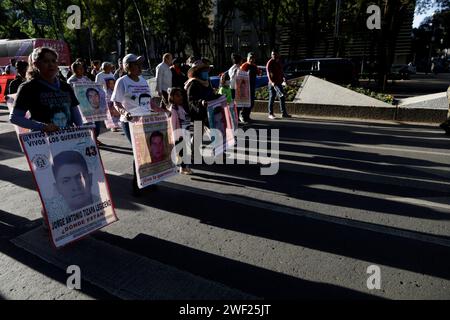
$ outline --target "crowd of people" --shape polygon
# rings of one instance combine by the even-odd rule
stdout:
[[[151,106],[151,92],[148,82],[142,77],[143,57],[130,53],[118,61],[117,67],[111,62],[94,60],[88,68],[85,60],[79,59],[72,63],[70,73],[63,77],[58,67],[58,55],[53,49],[42,47],[33,50],[28,62],[20,61],[12,61],[15,65],[16,78],[7,89],[9,94],[17,93],[10,119],[11,123],[27,129],[51,132],[67,127],[83,125],[83,120],[73,88],[75,84],[94,83],[101,85],[104,90],[112,120],[121,128],[131,145],[129,122],[136,120],[130,112],[131,106],[136,102],[129,97],[139,97],[139,105],[146,110],[166,113],[171,119],[173,129],[188,128],[191,122],[198,121],[202,124],[202,129],[206,131],[209,126],[207,107],[209,102],[225,94],[228,103],[232,103],[236,92],[236,75],[238,70],[249,72],[251,107],[239,109],[239,122],[245,124],[251,121],[251,111],[254,105],[256,76],[260,74],[253,53],[249,52],[245,62],[239,54],[232,54],[232,67],[222,74],[219,90],[214,89],[209,78],[210,69],[210,61],[206,59],[191,57],[184,64],[180,58],[175,58],[169,53],[164,54],[161,62],[156,68],[156,91],[160,98],[159,107]],[[277,94],[279,98],[283,117],[291,117],[286,113],[282,82],[285,81],[277,52],[273,52],[272,57],[267,64],[267,70],[270,94],[269,108],[269,118],[274,119],[273,102]],[[104,145],[97,138],[100,134],[103,121],[97,121],[93,124],[98,146]],[[181,163],[179,169],[180,173],[189,175],[193,173],[189,165]],[[141,191],[137,186],[135,169],[134,168],[133,194],[139,196]],[[176,143],[182,142],[183,137],[175,136]],[[96,97],[87,96],[89,102]],[[111,131],[118,131],[116,126]],[[65,114],[60,118],[58,114]],[[27,111],[30,116],[26,116]]]

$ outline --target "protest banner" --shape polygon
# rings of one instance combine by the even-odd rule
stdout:
[[[102,85],[93,83],[74,83],[74,91],[77,98],[79,102],[79,106],[83,119],[83,123],[89,122],[102,121],[107,119],[107,108],[105,94]]]
[[[152,115],[140,117],[135,121],[130,123],[130,128],[137,179],[138,187],[143,188],[149,185],[157,183],[177,173],[176,166],[172,160],[171,154],[174,147],[174,142],[173,131],[170,120],[164,112]]]
[[[116,129],[121,128],[120,121],[120,114],[115,108],[112,101],[110,101],[112,93],[110,90],[106,90],[105,93],[106,99],[106,103],[108,108],[107,113],[107,117],[105,121],[104,121],[106,129]]]
[[[213,148],[215,155],[219,155],[224,152],[230,147],[234,145],[235,142],[233,126],[230,112],[230,108],[227,106],[226,97],[222,96],[216,100],[208,101],[208,118],[210,129],[217,129],[220,133],[220,137],[215,135],[214,130],[211,139],[211,145]]]
[[[236,104],[235,104],[233,100],[228,106],[230,114],[233,131],[238,129],[239,117],[239,115]]]
[[[17,94],[9,94],[11,95],[6,95],[6,102],[9,113],[11,114],[11,113],[13,109],[14,102],[16,98]],[[13,125],[16,133],[19,144],[23,153],[23,151],[22,147],[20,143],[19,134],[24,133],[30,132],[30,130],[25,128],[20,127],[16,125]],[[30,118],[30,114],[28,111],[25,116],[26,118]]]
[[[102,162],[95,141],[93,130],[85,128],[69,128],[50,133],[40,132],[32,132],[19,135],[31,171],[35,180],[44,210],[44,217],[47,223],[53,245],[58,248],[68,244],[118,220],[116,216]]]
[[[239,69],[236,75],[236,84],[235,99],[234,99],[237,107],[239,108],[246,107],[251,107],[250,92],[250,82],[249,73]]]

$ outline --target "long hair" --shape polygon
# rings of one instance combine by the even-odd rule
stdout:
[[[29,64],[26,76],[27,80],[30,80],[36,78],[39,74],[39,69],[34,66],[34,63],[39,61],[43,58],[46,53],[49,53],[53,55],[57,58],[58,58],[58,54],[57,53],[54,49],[46,47],[37,47],[39,48],[35,48],[28,58],[28,64]]]

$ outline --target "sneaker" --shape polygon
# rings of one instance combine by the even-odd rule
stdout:
[[[292,116],[286,113],[287,114],[283,114],[282,117],[283,118],[292,118]]]
[[[180,168],[180,174],[187,175],[192,175],[193,173],[191,169],[189,168]]]
[[[268,118],[272,120],[276,119],[276,118],[273,114],[269,114]]]

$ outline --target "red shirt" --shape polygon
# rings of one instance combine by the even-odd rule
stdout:
[[[280,85],[283,83],[284,79],[283,67],[282,67],[281,63],[278,62],[273,59],[270,59],[267,64],[266,66],[268,78],[269,78],[269,82],[272,82],[278,85]]]

